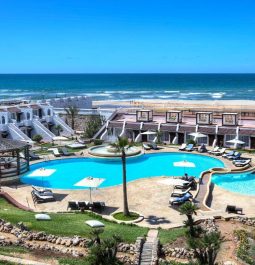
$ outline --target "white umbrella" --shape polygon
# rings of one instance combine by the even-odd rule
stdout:
[[[83,179],[75,184],[74,186],[85,187],[89,188],[90,190],[90,202],[92,202],[92,199],[91,194],[92,188],[96,188],[100,186],[105,180],[104,178],[97,178],[91,177],[87,177]]]
[[[147,131],[140,134],[145,135],[155,135],[157,133],[153,131]]]
[[[184,169],[184,175],[185,173],[185,168],[194,168],[195,166],[196,165],[192,162],[190,162],[186,160],[183,161],[175,162],[172,164],[176,167],[183,167]]]
[[[179,167],[190,168],[194,168],[195,166],[196,165],[192,162],[190,162],[186,160],[182,161],[176,162],[173,163],[175,167]]]
[[[66,141],[69,139],[63,136],[55,136],[54,138],[53,136],[53,141]]]
[[[158,181],[158,183],[159,183],[167,185],[174,185],[172,186],[179,185],[187,184],[190,182],[180,179],[181,178],[176,178],[171,177]]]
[[[189,135],[194,137],[195,139],[198,138],[203,138],[207,136],[199,132],[193,132],[195,133],[190,133]]]
[[[244,144],[246,143],[236,138],[228,141],[227,140],[228,143],[237,144]]]

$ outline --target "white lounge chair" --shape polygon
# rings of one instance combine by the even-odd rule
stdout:
[[[216,152],[220,151],[219,150],[219,147],[217,146],[212,150],[208,151],[208,153],[211,153],[209,154]]]
[[[225,153],[226,149],[227,148],[223,148],[217,151],[212,151],[211,154],[218,156],[223,155]]]
[[[151,150],[151,148],[148,144],[144,143],[143,144],[143,148],[146,150]]]
[[[52,151],[55,157],[60,157],[61,155],[59,152],[58,148],[51,148],[47,150]]]
[[[187,188],[186,190],[174,189],[173,193],[172,191],[171,197],[179,197],[184,195],[190,191],[191,189],[191,187]]]
[[[179,147],[179,151],[185,151],[185,150],[187,146],[187,145],[188,144],[184,143]]]

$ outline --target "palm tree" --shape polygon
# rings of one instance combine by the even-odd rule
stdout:
[[[116,152],[117,153],[121,153],[122,166],[123,186],[123,212],[124,216],[128,216],[130,215],[128,205],[127,192],[127,188],[126,169],[126,149],[130,148],[132,145],[132,143],[131,145],[126,137],[118,137],[118,139],[116,143],[111,144],[111,146],[115,148]]]
[[[198,210],[197,206],[193,204],[190,202],[185,202],[179,209],[181,214],[187,216],[187,221],[184,222],[186,226],[188,226],[190,230],[190,235],[193,236],[195,235],[194,222],[193,218],[193,214],[197,215],[196,211]]]
[[[101,244],[101,240],[99,235],[103,233],[104,231],[104,230],[99,228],[97,229],[93,229],[90,233],[90,235],[92,239],[92,244],[93,244],[95,243],[100,245]]]
[[[58,125],[54,126],[54,127],[57,132],[57,136],[61,135],[60,134],[61,131],[62,133],[63,129],[61,125]]]
[[[215,262],[218,250],[219,250],[220,246],[224,239],[221,235],[220,232],[216,232],[214,231],[209,233],[205,233],[202,237],[198,238],[191,237],[188,239],[188,243],[190,247],[194,250],[195,257],[196,257],[200,265],[212,265],[216,264]]]
[[[75,106],[68,106],[68,108],[65,108],[65,111],[69,119],[71,119],[71,128],[74,129],[75,125],[75,119],[77,116],[79,112],[79,108],[78,108]]]

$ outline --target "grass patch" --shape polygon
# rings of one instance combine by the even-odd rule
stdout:
[[[130,215],[128,216],[126,216],[122,213],[124,212],[120,212],[113,214],[113,217],[118,220],[123,221],[131,221],[135,220],[140,216],[139,214],[134,212],[130,212]]]
[[[0,249],[0,254],[3,255],[8,255],[14,253],[24,254],[29,252],[28,250],[22,247],[18,246],[14,246],[10,245],[12,246],[2,246]]]
[[[89,265],[89,263],[86,258],[75,258],[77,259],[71,258],[59,258],[58,261],[60,265],[82,265],[80,264],[85,265]]]
[[[186,233],[187,229],[183,227],[181,228],[175,228],[166,230],[160,229],[159,230],[159,235],[160,243],[162,244],[171,243],[175,241],[180,237],[184,237]]]
[[[143,236],[147,234],[148,229],[134,225],[123,224],[119,224],[103,219],[99,216],[92,213],[50,213],[52,220],[50,221],[36,221],[34,215],[36,213],[24,211],[17,208],[8,203],[4,198],[0,198],[0,215],[3,219],[12,223],[12,224],[16,224],[21,221],[26,225],[29,229],[37,231],[44,231],[49,234],[53,234],[63,236],[69,236],[78,235],[84,237],[90,237],[91,228],[84,223],[85,221],[93,219],[102,221],[105,225],[105,229],[101,236],[103,239],[111,237],[115,234],[119,235],[124,242],[134,242],[138,236]]]

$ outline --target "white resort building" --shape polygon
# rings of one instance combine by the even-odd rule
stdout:
[[[65,136],[70,136],[74,134],[74,130],[71,129],[53,110],[53,106],[48,103],[24,103],[14,104],[10,102],[0,106],[0,138],[4,138],[23,141],[28,142],[32,142],[33,135],[39,134],[43,137],[43,141],[48,142],[52,141],[55,136],[56,136],[57,132],[55,128],[56,125],[60,125],[62,129],[61,134]]]

